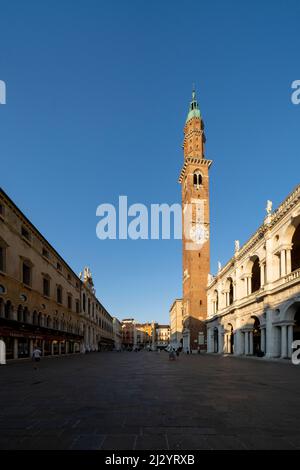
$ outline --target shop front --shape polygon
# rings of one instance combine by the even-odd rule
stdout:
[[[80,351],[80,343],[84,340],[82,336],[78,335],[24,323],[24,324],[16,321],[0,318],[0,339],[4,340],[6,351],[6,360],[15,359],[23,359],[30,358],[34,348],[38,348],[42,351],[42,355],[45,356],[65,354],[71,354]]]

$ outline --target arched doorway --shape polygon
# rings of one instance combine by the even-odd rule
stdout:
[[[219,349],[219,346],[218,329],[216,326],[213,331],[214,348],[214,353],[218,353]]]
[[[261,335],[260,322],[258,318],[256,317],[252,317],[254,318],[253,333],[253,355],[261,355]]]
[[[300,340],[300,309],[299,307],[297,311],[295,314],[294,318],[293,335],[293,341],[298,340]]]
[[[294,271],[300,268],[300,224],[299,224],[295,231],[293,236],[292,239],[291,263],[291,267],[292,271]]]

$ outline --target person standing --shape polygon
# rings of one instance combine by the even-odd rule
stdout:
[[[42,353],[40,349],[37,347],[35,347],[32,354],[32,358],[35,363],[34,368],[36,371],[37,369],[37,364],[40,362]]]

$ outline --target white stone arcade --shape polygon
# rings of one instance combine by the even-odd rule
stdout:
[[[239,243],[235,243],[235,254],[224,267],[214,276],[209,276],[208,293],[207,348],[210,353],[263,356],[267,358],[290,358],[292,354],[292,341],[300,339],[300,184],[272,214],[270,202],[267,207],[267,215],[263,223],[252,237],[240,248]]]

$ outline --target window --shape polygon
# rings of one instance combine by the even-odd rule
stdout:
[[[28,230],[23,226],[22,225],[21,232],[22,237],[23,237],[29,241],[30,241],[30,234]]]
[[[69,273],[67,276],[68,281],[71,281],[71,275]]]
[[[23,262],[22,267],[22,282],[27,285],[30,286],[31,284],[31,267],[28,262]]]
[[[6,247],[0,246],[0,271],[5,271],[5,256],[6,252],[5,248]]]
[[[196,171],[193,176],[193,183],[195,187],[196,185],[197,189],[202,183],[202,177],[199,171]]]
[[[257,291],[260,289],[261,285],[261,281],[260,266],[259,259],[260,258],[256,257],[253,263],[252,269],[251,284],[251,291],[252,293]]]
[[[300,226],[299,224],[295,231],[292,239],[292,243],[291,262],[291,270],[294,271],[300,268]]]
[[[60,263],[58,261],[57,263],[57,270],[62,271],[62,267]]]
[[[62,304],[62,288],[61,286],[57,286],[57,303]]]
[[[86,296],[83,292],[83,310],[85,313],[86,309]]]
[[[49,259],[49,251],[45,248],[43,248],[42,253],[42,254],[45,258]]]
[[[50,280],[47,278],[43,278],[43,295],[49,297],[50,295]]]
[[[68,300],[67,298],[68,305],[68,309],[72,309],[72,296],[70,295],[68,295]]]
[[[76,313],[79,313],[79,300],[76,300]]]
[[[90,315],[90,307],[91,303],[90,305],[90,299],[88,299],[88,315]]]
[[[0,294],[4,294],[5,292],[5,287],[2,285],[0,285]]]
[[[5,208],[3,204],[1,202],[0,207],[0,216],[4,217],[5,213]]]

